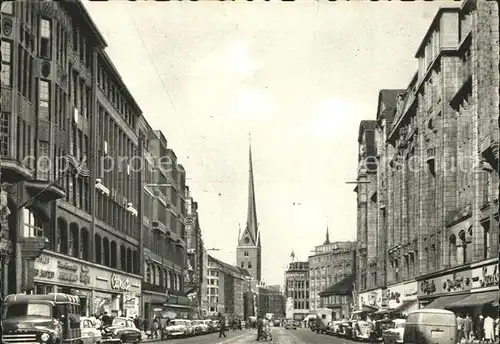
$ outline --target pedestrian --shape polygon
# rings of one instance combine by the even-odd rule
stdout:
[[[495,339],[494,326],[494,319],[489,315],[488,314],[484,320],[484,337],[485,341],[493,343]]]
[[[218,314],[219,324],[219,338],[224,337],[226,337],[225,330],[225,319],[222,314],[222,313],[219,312]]]
[[[457,329],[458,337],[457,339],[459,343],[461,342],[464,337],[464,320],[459,313],[456,318],[457,322]]]
[[[110,315],[109,316],[107,311],[105,311],[103,316],[102,317],[102,322],[104,326],[111,326],[112,324],[112,320],[113,320],[111,316]]]
[[[263,324],[262,317],[261,319],[259,315],[257,318],[256,324],[257,328],[257,340],[258,342],[261,338],[263,334]]]
[[[466,341],[468,342],[472,340],[473,331],[473,327],[472,320],[470,316],[470,314],[467,314],[465,319],[464,320],[464,333]]]
[[[158,339],[159,335],[159,323],[157,318],[156,317],[153,321],[153,326],[152,330],[154,338],[157,339]]]

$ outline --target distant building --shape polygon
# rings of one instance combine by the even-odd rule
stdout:
[[[208,260],[208,315],[215,315],[218,311],[230,317],[244,317],[244,293],[249,275],[247,271],[219,260],[209,255]]]
[[[309,293],[309,262],[304,262],[292,261],[285,273],[285,297],[288,301],[291,298],[293,307],[293,317],[296,319],[301,320],[305,318],[309,311]],[[294,257],[293,251],[291,256]]]
[[[334,320],[349,319],[353,310],[355,307],[355,302],[353,302],[353,296],[355,277],[354,275],[349,275],[326,289],[319,293],[320,299],[320,308],[329,308],[333,310]]]
[[[330,242],[329,237],[328,229],[327,227],[326,238],[324,243],[315,247],[314,254],[308,257],[309,269],[309,280],[310,290],[309,299],[310,309],[313,310],[321,307],[319,293],[335,283],[354,273],[355,269],[356,243],[350,242]]]

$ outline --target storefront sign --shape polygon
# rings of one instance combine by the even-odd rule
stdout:
[[[360,293],[359,298],[359,307],[366,305],[374,307],[382,307],[383,300],[382,289],[378,289],[376,290],[375,290],[363,293]]]
[[[137,294],[141,294],[141,279],[115,273],[109,270],[101,269],[93,265],[84,263],[80,261],[65,258],[58,254],[53,253],[50,251],[44,251],[42,255],[36,259],[34,264],[35,272],[35,282],[55,284],[59,282],[62,284],[70,284],[76,288],[91,288],[96,290],[115,291],[118,293],[125,291],[129,291]]]
[[[499,274],[498,267],[497,263],[492,264],[477,268],[472,271],[472,289],[490,288],[494,288],[498,286],[499,280]]]
[[[118,274],[113,274],[111,277],[111,288],[115,290],[126,291],[130,291],[131,285],[131,283],[128,277],[122,276],[116,275]]]
[[[448,293],[470,291],[472,287],[472,274],[471,270],[467,270],[430,279],[418,282],[418,296],[421,297],[438,295]]]
[[[412,282],[390,286],[387,288],[389,301],[388,308],[392,309],[396,308],[402,305],[403,302],[417,300],[417,296],[418,286],[417,282]]]

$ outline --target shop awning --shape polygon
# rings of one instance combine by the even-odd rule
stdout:
[[[450,304],[446,305],[446,308],[453,308],[470,307],[488,304],[493,304],[494,302],[498,302],[500,295],[500,291],[496,290],[497,291],[492,291],[476,293],[471,294],[466,297],[456,301]]]
[[[434,308],[435,309],[443,309],[449,305],[454,303],[465,298],[465,295],[461,294],[463,295],[455,295],[439,297],[424,307],[424,309]]]

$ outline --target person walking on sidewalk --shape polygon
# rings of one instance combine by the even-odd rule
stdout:
[[[225,325],[225,319],[221,312],[218,313],[219,327],[219,338],[224,337],[226,337],[225,330],[226,332]]]

